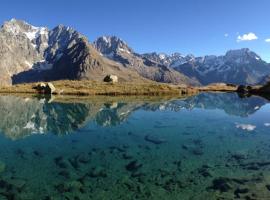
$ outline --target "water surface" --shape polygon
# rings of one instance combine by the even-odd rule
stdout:
[[[240,98],[234,93],[203,93],[196,96],[180,99],[106,98],[101,97],[79,100],[55,100],[48,98],[36,98],[13,96],[0,96],[0,199],[24,200],[29,199],[53,200],[68,199],[72,200],[87,199],[184,199],[208,199],[270,199],[270,103],[261,97]]]

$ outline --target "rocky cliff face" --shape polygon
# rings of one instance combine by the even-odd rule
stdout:
[[[142,76],[148,79],[160,82],[172,83],[176,84],[180,84],[199,85],[198,81],[194,79],[191,79],[188,77],[161,63],[156,62],[155,60],[151,60],[146,56],[136,53],[128,46],[126,42],[114,36],[110,37],[103,36],[97,39],[94,43],[94,45],[98,51],[102,53],[107,58],[120,63],[124,65],[126,68],[135,70]]]
[[[62,25],[60,25],[51,30],[44,27],[35,27],[23,21],[13,19],[10,21],[4,23],[0,30],[0,55],[2,59],[0,61],[0,80],[2,85],[6,85],[26,82],[43,81],[65,79],[78,80],[82,79],[99,80],[101,81],[107,74],[117,74],[122,81],[139,80],[144,80],[134,70],[127,69],[120,64],[109,60],[103,57],[88,41],[85,37],[73,29]]]
[[[1,84],[11,84],[12,82],[11,77],[15,74],[28,70],[32,68],[34,64],[43,61],[43,52],[44,50],[41,43],[42,38],[46,40],[48,35],[48,30],[42,27],[40,28],[34,27],[22,21],[18,21],[13,19],[13,20],[4,23],[0,30],[0,80]],[[40,37],[40,49],[38,46],[37,48],[36,39]]]
[[[257,54],[253,52],[248,49],[241,49],[239,50],[233,50],[229,51],[223,56],[208,56],[197,58],[192,61],[186,63],[177,67],[176,70],[180,71],[186,75],[193,76],[199,79],[202,84],[208,84],[216,82],[222,82],[236,84],[248,84],[253,85],[258,83],[261,79],[261,78],[270,73],[270,68],[269,64],[262,60]]]

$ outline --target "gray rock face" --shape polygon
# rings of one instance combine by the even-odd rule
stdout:
[[[146,56],[150,59],[154,60],[157,62],[163,63],[165,62],[167,66],[169,66],[191,78],[194,78],[204,85],[220,82],[236,84],[241,84],[248,85],[258,84],[266,75],[270,74],[270,65],[264,61],[255,53],[245,48],[246,49],[232,50],[228,51],[224,56],[214,56],[195,57],[191,55],[186,56],[178,55],[180,56],[171,55],[171,56],[159,54],[147,54]]]
[[[140,75],[148,79],[160,82],[164,82],[168,83],[197,85],[199,84],[196,80],[191,79],[184,75],[167,66],[163,63],[159,63],[154,60],[151,60],[146,56],[136,53],[128,46],[126,42],[114,36],[110,37],[104,36],[97,39],[94,43],[95,48],[103,55],[109,59],[118,62],[122,64],[127,68],[133,69],[137,71]]]
[[[94,48],[92,46],[85,37],[73,29],[62,25],[60,25],[51,30],[44,27],[35,27],[23,21],[13,19],[10,21],[4,23],[0,30],[0,54],[1,58],[0,63],[0,83],[3,85],[7,85],[27,82],[44,81],[67,79],[75,80],[86,79],[102,81],[105,75],[115,73],[123,80],[144,80],[136,72],[125,68],[121,64],[113,62],[105,58]]]
[[[154,61],[154,62],[162,64],[168,67],[172,67],[173,68],[180,65],[185,63],[195,58],[192,54],[185,56],[182,54],[178,53],[174,53],[170,55],[164,54],[165,53],[160,53],[152,52],[154,53],[149,53],[143,54],[143,56],[150,60]]]
[[[40,28],[34,27],[22,21],[18,21],[13,19],[13,20],[4,23],[0,30],[0,54],[1,58],[0,63],[0,84],[12,84],[12,75],[19,73],[23,71],[31,69],[35,63],[41,62],[43,59],[43,53],[44,49],[42,39],[47,40],[48,29],[42,27]],[[36,39],[39,37],[40,39],[40,45],[38,48]]]
[[[197,79],[201,84],[205,85],[213,83],[222,82],[226,83],[250,85],[261,83],[265,83],[268,79],[266,75],[270,75],[270,65],[261,59],[257,54],[253,52],[248,49],[244,48],[244,49],[235,50],[231,50],[227,52],[224,56],[212,56],[196,57],[192,55],[183,56],[182,54],[176,53],[170,55],[154,53],[144,54],[144,56],[151,60],[161,64],[165,64],[166,66],[171,67],[180,72],[191,78]]]
[[[270,75],[267,75],[263,77],[259,83],[260,85],[264,85],[268,83],[270,83]]]

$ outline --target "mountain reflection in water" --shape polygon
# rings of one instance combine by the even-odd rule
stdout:
[[[116,126],[124,122],[137,110],[152,111],[164,110],[178,112],[182,110],[202,109],[211,110],[221,110],[232,116],[247,117],[253,114],[266,104],[267,100],[259,97],[241,98],[235,93],[201,93],[200,95],[174,100],[165,100],[159,99],[149,100],[128,98],[122,100],[114,97],[103,100],[99,97],[77,102],[67,101],[55,101],[44,98],[34,98],[14,96],[0,96],[0,132],[10,139],[18,139],[35,134],[44,134],[49,133],[57,135],[62,135],[72,133],[77,130],[92,122],[100,126]]]
[[[252,199],[270,199],[270,131],[270,105],[267,100],[259,97],[241,98],[235,93],[202,93],[198,95],[179,99],[166,97],[65,97],[57,96],[50,98],[39,97],[35,98],[12,96],[0,96],[0,199],[24,200],[35,199],[47,200],[60,199],[72,199],[81,200],[88,199],[99,200],[103,199],[120,200],[179,199],[183,200]]]

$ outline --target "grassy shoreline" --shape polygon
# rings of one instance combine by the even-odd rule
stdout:
[[[80,81],[63,80],[57,81],[50,82],[55,86],[56,90],[53,94],[56,96],[62,96],[60,95],[69,96],[101,96],[99,95],[108,96],[188,96],[197,94],[200,92],[234,92],[237,90],[237,86],[233,86],[219,83],[201,87],[193,87],[182,85],[175,85],[163,83],[149,82],[144,83],[132,82],[108,83],[92,81]],[[40,94],[34,87],[39,83],[27,83],[25,84],[21,84],[3,87],[0,87],[0,94]]]
[[[82,96],[97,95],[121,96],[140,95],[150,96],[169,95],[183,95],[194,94],[198,93],[198,88],[160,83],[150,82],[152,83],[135,83],[131,82],[115,83],[116,84],[91,81],[56,81],[52,82],[56,89],[55,95],[78,95]],[[38,90],[32,88],[39,83],[28,83],[26,84],[21,84],[10,86],[4,87],[0,87],[0,93],[11,94],[11,93],[34,94],[38,94]]]

